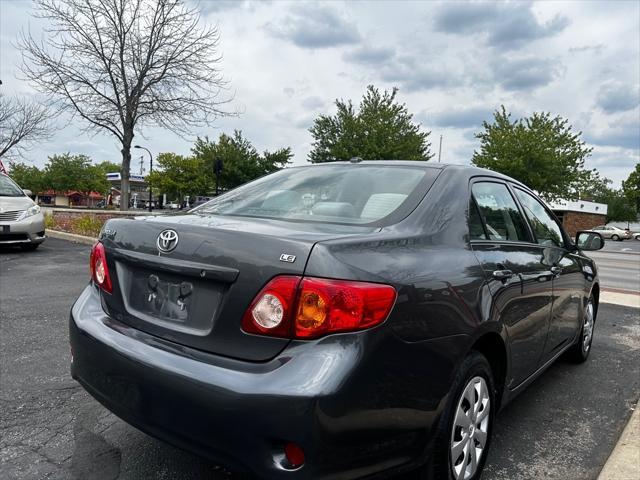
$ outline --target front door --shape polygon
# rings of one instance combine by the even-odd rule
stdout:
[[[574,339],[580,327],[585,303],[584,293],[585,289],[585,277],[577,254],[572,252],[569,247],[566,235],[563,235],[561,227],[547,208],[535,196],[515,186],[514,191],[520,203],[531,226],[536,242],[545,249],[545,253],[553,273],[553,294],[554,298],[552,315],[547,342],[543,354],[543,361],[548,360]]]
[[[553,274],[544,248],[535,244],[525,219],[505,183],[494,181],[476,181],[472,187],[472,207],[481,225],[470,225],[471,247],[484,269],[494,300],[492,318],[499,319],[505,326],[509,339],[509,350],[511,363],[510,376],[507,380],[508,388],[514,388],[527,378],[539,367],[548,332],[553,300],[552,293],[552,282]]]

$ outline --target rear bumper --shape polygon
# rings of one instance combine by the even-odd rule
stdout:
[[[273,360],[263,363],[245,362],[212,355],[178,346],[133,329],[105,316],[96,288],[88,286],[71,310],[70,337],[73,354],[72,375],[95,398],[121,418],[149,434],[228,466],[264,479],[294,478],[307,479],[348,479],[410,468],[425,460],[428,434],[440,402],[426,394],[424,384],[415,385],[415,375],[408,384],[421,390],[421,399],[412,398],[400,374],[398,392],[380,392],[380,386],[392,389],[393,372],[361,371],[368,344],[379,342],[364,335],[333,336],[311,344],[293,345]],[[288,468],[282,452],[286,442],[294,442],[304,448],[306,464],[297,470]],[[396,407],[397,402],[423,406],[434,411]]]
[[[42,212],[21,221],[4,222],[0,222],[0,245],[23,244],[37,244],[41,243],[46,239],[45,232],[44,218]]]

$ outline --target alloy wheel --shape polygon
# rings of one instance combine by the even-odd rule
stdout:
[[[590,299],[585,308],[584,323],[583,322],[582,347],[584,353],[588,352],[590,348],[593,335],[594,323],[594,309],[593,304]]]
[[[450,444],[450,457],[453,476],[456,480],[467,480],[473,477],[476,473],[487,443],[490,417],[490,397],[486,380],[482,377],[476,375],[467,383],[459,399],[455,413]]]

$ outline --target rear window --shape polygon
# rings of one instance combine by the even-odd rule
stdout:
[[[382,219],[393,220],[395,216],[402,219],[417,205],[437,176],[439,170],[405,166],[343,165],[322,165],[311,167],[302,167],[285,169],[230,191],[193,210],[194,213],[272,218],[284,220],[360,224],[380,223]]]

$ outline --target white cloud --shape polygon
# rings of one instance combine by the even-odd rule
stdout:
[[[216,2],[192,0],[202,8],[203,19],[220,27],[223,72],[236,96],[231,108],[241,110],[242,116],[220,119],[213,127],[194,130],[187,140],[155,127],[137,133],[136,140],[149,146],[155,153],[165,151],[189,153],[192,139],[201,134],[211,137],[240,128],[259,150],[291,146],[298,164],[305,164],[311,140],[308,130],[317,114],[333,112],[335,98],[352,99],[357,105],[368,83],[383,88],[400,87],[398,97],[431,134],[432,150],[437,154],[439,135],[443,135],[443,161],[468,164],[478,143],[473,134],[481,128],[481,122],[503,103],[516,117],[543,110],[567,118],[595,149],[588,163],[618,183],[629,174],[638,160],[640,60],[640,5],[636,2],[549,2],[475,3],[379,1],[364,2]],[[3,93],[30,93],[30,87],[18,79],[19,52],[12,45],[20,29],[29,27],[38,35],[41,24],[29,16],[31,3],[0,1],[0,76]],[[76,123],[61,130],[50,140],[35,147],[30,154],[35,163],[42,164],[48,155],[68,151],[87,154],[98,160],[119,160],[119,148],[110,136],[86,137]]]

